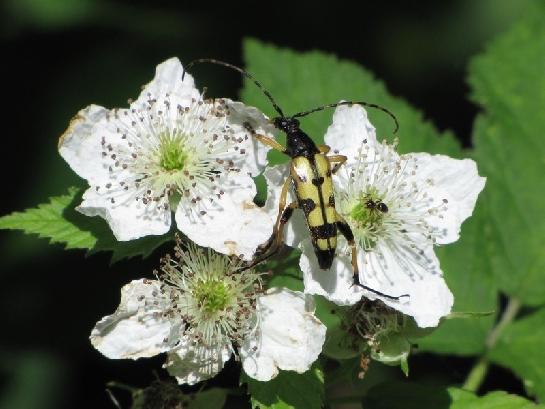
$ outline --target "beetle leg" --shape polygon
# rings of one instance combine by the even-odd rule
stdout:
[[[317,148],[319,149],[320,153],[327,154],[331,149],[328,145],[322,144],[320,145],[318,145]]]
[[[285,212],[287,197],[292,178],[290,174],[286,179],[282,187],[280,197],[278,209],[278,213],[277,218],[275,222],[272,235],[270,239],[265,243],[260,246],[263,251],[267,251],[273,244],[276,239],[278,233],[278,229],[284,210]]]
[[[256,133],[252,126],[248,123],[247,122],[243,124],[247,131],[249,131],[252,135],[255,138],[262,143],[274,149],[283,153],[285,153],[286,149],[285,147],[278,142],[273,138],[263,135]]]
[[[357,247],[355,243],[354,236],[350,227],[342,216],[336,212],[336,217],[337,221],[336,223],[340,233],[343,235],[348,242],[348,244],[351,248],[352,261],[353,273],[353,285],[359,285],[359,271],[357,261]]]
[[[332,156],[327,156],[328,161],[329,159],[330,164],[335,164],[332,169],[332,174],[334,174],[337,172],[341,165],[345,163],[347,159],[347,157],[343,155],[334,155]]]
[[[352,232],[350,227],[346,221],[341,215],[337,213],[337,226],[340,232],[346,239],[348,243],[351,248],[352,257],[353,277],[353,284],[369,291],[377,295],[393,300],[398,300],[402,297],[407,297],[410,295],[405,294],[398,296],[394,296],[388,295],[373,289],[360,283],[359,276],[359,272],[357,262],[357,247],[354,240],[354,236]]]
[[[245,270],[251,268],[264,261],[275,254],[280,247],[283,241],[283,237],[284,227],[291,217],[293,213],[293,210],[297,208],[298,204],[295,202],[293,202],[283,209],[283,211],[279,215],[277,223],[276,223],[271,237],[268,242],[262,245],[263,253],[258,259],[253,261],[250,265],[244,267],[242,270]]]
[[[262,143],[271,147],[272,149],[285,153],[286,149],[285,147],[272,138],[259,134],[253,134],[254,139],[255,138]]]
[[[275,243],[272,245],[277,247],[280,246],[283,241],[283,234],[284,228],[287,223],[292,216],[293,212],[298,206],[297,202],[292,202],[284,209],[276,227],[276,236]]]

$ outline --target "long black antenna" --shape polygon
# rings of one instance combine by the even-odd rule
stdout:
[[[191,61],[186,67],[182,76],[182,81],[185,76],[185,72],[193,66],[197,64],[204,63],[209,63],[223,66],[234,70],[240,73],[244,76],[250,80],[265,94],[272,104],[277,113],[282,117],[284,117],[283,111],[281,109],[275,101],[271,94],[248,72],[238,67],[233,65],[216,59],[205,58]]]
[[[398,121],[396,117],[392,112],[385,108],[379,105],[362,101],[344,101],[342,102],[324,105],[317,108],[312,109],[308,111],[301,112],[291,116],[292,118],[303,117],[312,113],[317,112],[323,110],[327,108],[334,108],[341,105],[352,105],[357,104],[376,109],[383,111],[387,114],[394,120],[395,124],[395,128],[393,132],[394,134],[398,131],[399,127]]]

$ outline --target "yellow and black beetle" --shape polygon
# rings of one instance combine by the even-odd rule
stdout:
[[[283,242],[283,230],[295,209],[299,208],[303,210],[315,252],[320,268],[326,270],[331,267],[335,255],[338,231],[346,238],[351,249],[354,284],[384,297],[394,299],[400,298],[381,293],[360,283],[357,259],[357,249],[352,231],[348,223],[336,210],[332,176],[348,158],[342,155],[327,155],[331,149],[326,145],[317,145],[300,127],[298,118],[328,108],[332,108],[342,105],[358,104],[381,110],[391,116],[395,122],[394,134],[398,128],[398,121],[391,112],[381,106],[361,101],[345,101],[326,105],[290,116],[286,116],[268,91],[250,74],[244,70],[231,64],[213,59],[197,59],[187,65],[186,70],[199,63],[210,63],[220,65],[237,71],[253,82],[269,99],[279,116],[272,119],[273,125],[286,134],[286,146],[284,147],[274,139],[257,133],[247,123],[247,128],[257,140],[291,157],[290,173],[283,185],[280,197],[278,214],[271,239],[264,247],[264,254],[251,265],[259,263],[274,253]],[[286,205],[288,191],[293,184],[296,197],[296,201]],[[384,204],[379,203],[377,209],[382,212],[389,211]]]

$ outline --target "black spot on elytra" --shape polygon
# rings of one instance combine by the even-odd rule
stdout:
[[[324,178],[322,177],[318,177],[320,178],[313,179],[312,182],[315,186],[319,186],[323,184],[324,182]]]
[[[335,205],[335,200],[334,195],[330,195],[328,201],[330,207],[334,207]]]
[[[337,232],[337,227],[335,224],[329,223],[325,223],[319,226],[310,226],[310,229],[312,237],[316,240],[317,239],[327,239],[336,236]]]
[[[309,213],[316,208],[316,205],[312,199],[306,198],[308,199],[300,199],[299,201],[299,205],[303,210],[306,216],[307,214],[307,217]]]

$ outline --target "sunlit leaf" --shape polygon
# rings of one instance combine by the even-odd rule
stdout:
[[[501,391],[493,392],[481,397],[467,391],[453,387],[445,388],[433,385],[425,385],[406,382],[392,382],[380,384],[372,388],[363,400],[364,407],[376,409],[419,409],[423,408],[458,409],[543,409],[545,405],[537,405],[530,401],[518,396]]]
[[[395,135],[400,141],[400,149],[405,152],[414,151],[423,151],[460,156],[460,148],[458,143],[450,132],[440,134],[433,125],[423,119],[422,114],[404,101],[389,94],[385,86],[371,73],[355,63],[339,60],[332,55],[320,52],[300,53],[263,44],[256,40],[245,40],[244,47],[246,67],[272,94],[287,116],[326,104],[338,102],[342,100],[363,100],[382,105],[394,113],[400,124],[399,132]],[[322,142],[325,131],[331,122],[332,109],[312,114],[302,120],[302,128],[318,142]],[[241,98],[248,104],[256,105],[271,116],[276,115],[271,105],[253,83],[246,81]],[[372,123],[377,127],[377,135],[380,139],[393,137],[394,124],[391,118],[379,110],[368,109]],[[282,156],[275,156],[275,160],[282,160]]]
[[[545,307],[537,312],[521,319],[511,324],[504,330],[490,354],[490,358],[495,362],[503,366],[513,369],[516,374],[520,377],[528,390],[539,397],[543,402],[545,399],[545,359],[543,350],[543,346],[545,337]]]
[[[265,409],[319,409],[323,407],[324,391],[324,379],[322,371],[316,365],[302,375],[291,371],[281,371],[277,377],[270,381],[266,382],[260,382],[245,376],[243,382],[247,383],[251,401],[252,408]]]
[[[35,234],[42,238],[47,238],[53,244],[59,243],[64,245],[66,249],[88,249],[90,254],[100,251],[112,251],[112,262],[125,258],[129,258],[137,256],[148,257],[154,249],[171,239],[171,235],[155,236],[150,236],[127,242],[118,242],[113,235],[105,221],[97,217],[87,217],[77,212],[74,207],[81,202],[81,191],[76,188],[70,188],[67,194],[50,198],[50,202],[38,205],[38,207],[0,217],[0,229],[11,230],[20,230],[27,234]]]
[[[545,127],[545,53],[545,7],[536,7],[535,13],[515,25],[513,29],[493,42],[484,54],[474,60],[470,67],[470,82],[473,88],[473,99],[485,109],[476,122],[474,133],[475,143],[475,154],[482,172],[488,179],[484,195],[491,218],[490,235],[496,238],[493,253],[489,253],[492,270],[499,286],[506,293],[516,297],[526,304],[536,305],[545,303],[545,196],[543,192],[545,188],[545,139],[542,134]]]

